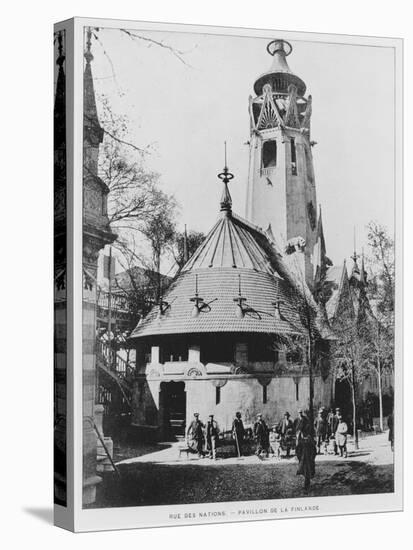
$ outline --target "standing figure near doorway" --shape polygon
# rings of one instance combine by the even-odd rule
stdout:
[[[190,424],[187,433],[188,446],[196,452],[197,452],[199,457],[203,457],[204,453],[203,449],[204,445],[204,430],[205,426],[199,419],[199,413],[194,413],[194,420]]]
[[[206,430],[206,436],[207,450],[209,454],[209,458],[216,460],[216,449],[218,438],[219,430],[217,422],[214,420],[214,416],[211,414],[207,423]]]

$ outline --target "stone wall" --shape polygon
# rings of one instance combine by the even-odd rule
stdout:
[[[184,382],[186,395],[186,426],[192,420],[194,412],[199,412],[201,420],[206,421],[209,415],[213,413],[222,431],[230,429],[236,411],[240,411],[246,425],[252,425],[258,413],[262,413],[268,424],[278,423],[287,410],[294,419],[299,408],[308,409],[309,383],[308,375],[298,377],[288,376],[276,376],[270,377],[266,374],[261,377],[249,374],[243,375],[204,375],[193,377],[177,374],[172,377],[162,375],[154,378],[141,376],[136,382],[133,398],[132,424],[143,426],[162,427],[163,411],[160,397],[161,383],[170,380]],[[333,379],[329,376],[325,381],[319,376],[314,378],[314,407],[330,406],[333,394]],[[217,386],[219,395],[219,403],[217,403]]]

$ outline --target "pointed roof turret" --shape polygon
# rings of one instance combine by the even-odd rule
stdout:
[[[362,250],[362,259],[360,271],[360,285],[363,286],[367,286],[367,274],[365,270],[364,255],[364,250]]]
[[[292,51],[292,47],[290,43],[282,39],[276,39],[267,44],[267,52],[273,57],[273,61],[269,70],[258,78],[254,85],[254,90],[257,95],[261,95],[266,84],[270,85],[274,93],[278,93],[287,94],[290,85],[294,85],[297,89],[297,95],[302,96],[305,94],[306,88],[304,81],[293,73],[289,67],[286,58]]]
[[[97,146],[102,142],[104,132],[100,124],[97,111],[96,102],[93,79],[91,67],[91,62],[93,59],[93,55],[91,52],[91,47],[92,31],[90,27],[86,30],[86,49],[84,55],[86,61],[84,73],[84,140],[93,146]]]
[[[57,36],[58,46],[58,57],[55,63],[59,66],[55,93],[54,114],[54,148],[55,150],[65,145],[66,137],[66,111],[65,90],[66,88],[64,67],[65,57],[63,50],[63,31],[59,31]]]

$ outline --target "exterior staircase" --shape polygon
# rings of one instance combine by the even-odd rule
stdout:
[[[131,410],[133,383],[135,372],[135,367],[121,356],[116,350],[112,349],[109,343],[97,340],[96,345],[96,364],[98,375],[98,402],[104,406],[104,416],[111,416],[125,414],[130,414]]]

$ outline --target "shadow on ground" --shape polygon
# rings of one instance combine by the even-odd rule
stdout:
[[[304,493],[302,476],[296,476],[297,462],[292,459],[290,464],[269,463],[218,465],[192,465],[187,463],[174,465],[146,462],[119,465],[119,469],[121,476],[120,480],[112,473],[106,474],[102,483],[98,487],[97,499],[92,508],[153,505],[184,504],[290,498],[309,496],[326,496],[383,493],[393,492],[393,465],[375,465],[349,460],[347,461],[323,461],[316,465],[316,473],[308,493]]]
[[[40,508],[32,507],[30,508],[24,508],[23,511],[28,514],[48,524],[52,525],[53,523],[53,508]]]

